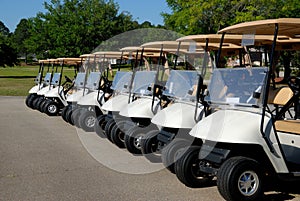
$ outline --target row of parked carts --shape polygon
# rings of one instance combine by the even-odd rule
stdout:
[[[242,23],[223,29],[217,34],[185,36],[174,41],[156,41],[143,44],[137,47],[125,47],[118,51],[102,51],[84,55],[79,58],[64,58],[41,60],[38,76],[35,80],[36,84],[29,92],[26,102],[27,106],[52,116],[62,115],[63,120],[87,132],[95,132],[102,138],[106,138],[117,146],[135,155],[141,154],[154,163],[162,163],[186,186],[194,188],[204,187],[216,180],[219,192],[227,200],[261,200],[264,192],[270,190],[280,190],[287,182],[300,180],[300,133],[299,108],[300,78],[290,77],[287,85],[276,83],[274,78],[275,54],[290,51],[296,51],[300,46],[300,19],[274,19]],[[65,66],[74,66],[75,78],[63,77]],[[232,67],[224,67],[224,59],[236,61]],[[124,63],[130,64],[129,69],[124,70]],[[112,60],[117,61],[112,66]]]

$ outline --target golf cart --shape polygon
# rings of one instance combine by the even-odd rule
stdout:
[[[148,132],[142,142],[142,151],[145,157],[154,162],[163,162],[166,167],[174,173],[173,163],[178,156],[177,151],[188,146],[193,142],[193,138],[188,133],[196,123],[199,120],[204,116],[209,114],[209,109],[200,104],[195,105],[198,77],[200,76],[204,78],[206,73],[207,67],[209,60],[209,55],[208,51],[214,50],[218,47],[216,43],[208,43],[207,39],[209,35],[199,35],[197,42],[193,40],[178,39],[179,46],[181,50],[185,50],[184,54],[187,62],[185,70],[172,70],[162,95],[169,97],[171,102],[170,106],[158,112],[152,119],[152,123],[158,126],[161,130]],[[227,45],[233,50],[240,47],[230,44]],[[205,86],[198,91],[204,92]],[[196,114],[194,114],[196,105],[197,110]],[[214,34],[210,37],[216,37]]]
[[[113,84],[111,88],[113,92],[112,98],[102,105],[102,109],[106,111],[106,114],[101,115],[97,117],[97,122],[95,125],[95,130],[99,137],[107,137],[110,141],[110,134],[112,127],[117,123],[114,121],[118,120],[119,116],[118,114],[121,109],[127,105],[130,98],[130,87],[132,83],[133,76],[133,72],[121,72],[119,68],[113,81]],[[137,65],[138,47],[126,47],[121,49],[122,53],[120,64],[121,65],[123,59],[128,59],[127,63],[131,63],[133,70]],[[132,53],[136,51],[136,54]]]
[[[68,122],[69,124],[71,121],[71,116],[73,108],[73,106],[75,106],[78,100],[84,95],[85,91],[84,92],[84,87],[86,83],[87,75],[86,73],[87,69],[87,65],[88,59],[87,59],[90,55],[85,54],[80,56],[81,60],[80,62],[81,66],[78,70],[76,77],[74,81],[74,85],[68,95],[66,100],[67,104],[62,110],[61,115],[64,121]]]
[[[93,132],[94,130],[96,119],[98,116],[102,115],[104,111],[101,108],[104,103],[111,97],[112,92],[110,88],[112,82],[108,80],[108,76],[109,70],[111,63],[111,59],[117,59],[121,57],[121,52],[97,52],[92,54],[96,55],[95,56],[95,61],[97,64],[99,70],[98,74],[98,78],[94,80],[96,80],[97,84],[94,83],[90,88],[94,88],[90,92],[84,96],[78,101],[77,105],[79,108],[74,111],[74,121],[76,126],[82,129],[87,132]]]
[[[73,88],[74,84],[73,80],[71,80],[68,76],[64,76],[65,80],[62,84],[62,76],[66,65],[70,66],[74,66],[74,73],[76,76],[78,69],[78,65],[81,60],[80,58],[58,58],[59,64],[60,62],[61,69],[60,73],[55,73],[53,76],[53,80],[56,82],[53,82],[53,88],[45,93],[44,95],[44,99],[40,104],[39,109],[40,111],[45,113],[50,116],[55,116],[59,114],[62,108],[64,108],[67,104],[66,100],[67,98],[68,92]]]
[[[37,92],[47,84],[46,80],[50,80],[50,75],[49,73],[48,78],[44,79],[44,83],[43,81],[44,65],[44,64],[46,60],[39,60],[39,69],[38,74],[34,80],[34,81],[36,85],[32,87],[29,91],[29,95],[26,98],[25,102],[27,106],[31,108],[33,107],[32,104],[33,100],[37,97]],[[49,71],[49,66],[48,68],[48,73]]]
[[[126,51],[127,52],[124,56],[128,57],[129,61],[130,62],[134,61],[133,72],[128,73],[119,80],[115,79],[114,82],[118,86],[114,88],[114,94],[112,98],[105,103],[102,107],[103,110],[107,111],[107,114],[102,116],[98,117],[98,122],[96,127],[96,131],[98,135],[103,137],[103,133],[112,142],[111,134],[114,127],[115,139],[119,138],[119,142],[115,141],[120,147],[124,147],[124,143],[120,140],[124,137],[124,130],[134,124],[127,118],[118,114],[123,108],[127,107],[128,103],[135,101],[134,93],[132,92],[135,76],[144,70],[141,65],[143,56],[142,57],[142,52],[140,57],[139,53],[140,47],[126,47],[121,49],[122,52]],[[140,58],[140,65],[138,68],[138,64],[139,56]],[[118,134],[115,130],[119,129]],[[144,78],[140,77],[143,79],[138,82],[141,82]],[[145,93],[147,92],[147,88],[144,92]]]
[[[45,76],[44,80],[45,84],[37,93],[37,95],[35,99],[34,99],[32,103],[33,109],[40,110],[40,105],[45,99],[44,95],[49,91],[55,87],[57,87],[59,82],[60,82],[60,74],[58,71],[59,61],[56,59],[46,59],[48,60],[43,62],[45,63],[46,62],[49,64],[47,65],[51,65],[51,73],[49,70],[48,72]]]
[[[208,182],[216,175],[219,193],[227,200],[233,201],[254,200],[261,200],[264,190],[278,190],[276,185],[282,184],[286,181],[300,181],[300,134],[300,120],[288,117],[288,110],[295,105],[294,116],[297,117],[300,85],[299,77],[290,77],[289,86],[293,93],[290,99],[286,100],[290,96],[282,96],[281,89],[275,94],[274,98],[284,99],[285,104],[277,110],[273,110],[270,103],[271,89],[276,87],[275,83],[271,86],[273,76],[274,56],[276,48],[292,48],[300,31],[300,19],[279,19],[263,20],[243,23],[228,27],[220,31],[223,39],[226,34],[243,34],[242,44],[258,48],[269,47],[269,67],[249,67],[216,69],[213,73],[209,89],[209,95],[206,100],[212,107],[216,108],[215,112],[197,123],[190,133],[194,137],[198,138],[204,143],[192,147],[176,162],[175,169],[178,178],[182,181],[186,181],[191,177],[197,177],[203,185]],[[260,35],[271,35],[274,39],[258,46],[254,40]]]
[[[150,63],[153,65],[148,67],[150,71],[137,71],[135,74],[132,86],[132,93],[136,100],[127,104],[120,112],[119,115],[127,118],[129,122],[124,121],[119,123],[112,129],[111,136],[112,141],[118,146],[122,148],[126,147],[128,151],[134,154],[141,154],[140,143],[143,136],[149,131],[158,129],[155,125],[151,124],[151,119],[154,115],[157,112],[168,105],[168,101],[162,104],[161,93],[170,70],[167,64],[167,54],[173,51],[173,55],[177,50],[178,43],[175,41],[160,41],[156,42],[152,42],[141,45],[141,59],[146,60],[145,64]],[[175,47],[177,48],[170,49],[170,48]]]

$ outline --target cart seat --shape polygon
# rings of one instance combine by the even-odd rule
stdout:
[[[284,87],[280,89],[273,100],[273,104],[278,105],[282,105],[282,106],[286,104],[292,97],[293,95],[293,91],[288,87]]]
[[[275,122],[275,127],[277,131],[289,133],[295,134],[299,134],[300,136],[300,120],[279,120]]]

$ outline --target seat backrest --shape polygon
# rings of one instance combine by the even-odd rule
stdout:
[[[51,81],[51,85],[56,86],[58,86],[60,82],[61,77],[61,73],[54,73],[53,77]]]
[[[283,87],[278,90],[278,91],[275,95],[273,100],[271,100],[271,104],[272,103],[276,105],[280,105],[282,106],[284,105],[291,99],[293,95],[293,91],[288,87]]]
[[[49,72],[45,75],[44,79],[44,83],[47,85],[50,85],[52,73],[49,73]]]
[[[35,83],[38,84],[39,84],[42,76],[41,77],[41,73],[38,73],[38,74],[34,80]]]

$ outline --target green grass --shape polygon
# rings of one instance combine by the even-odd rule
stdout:
[[[17,67],[12,67],[0,68],[0,96],[27,96],[29,89],[35,85],[34,81],[34,77],[37,75],[39,66],[15,66]],[[65,68],[64,73],[64,75],[66,75],[73,79],[74,76],[74,70],[70,68]],[[64,82],[64,77],[63,80]]]
[[[38,74],[39,66],[16,66],[14,67],[8,67],[4,68],[0,67],[0,96],[26,96],[28,95],[28,91],[35,85],[34,80],[35,76]],[[62,84],[65,80],[64,75],[67,75],[70,79],[74,78],[75,73],[73,68],[64,67],[64,71],[63,75]],[[122,71],[126,71],[130,70],[129,66],[121,69]],[[109,75],[109,80],[114,80],[112,79],[114,78]],[[114,75],[117,69],[113,69],[113,73]],[[46,66],[44,71],[48,71],[47,70]]]

